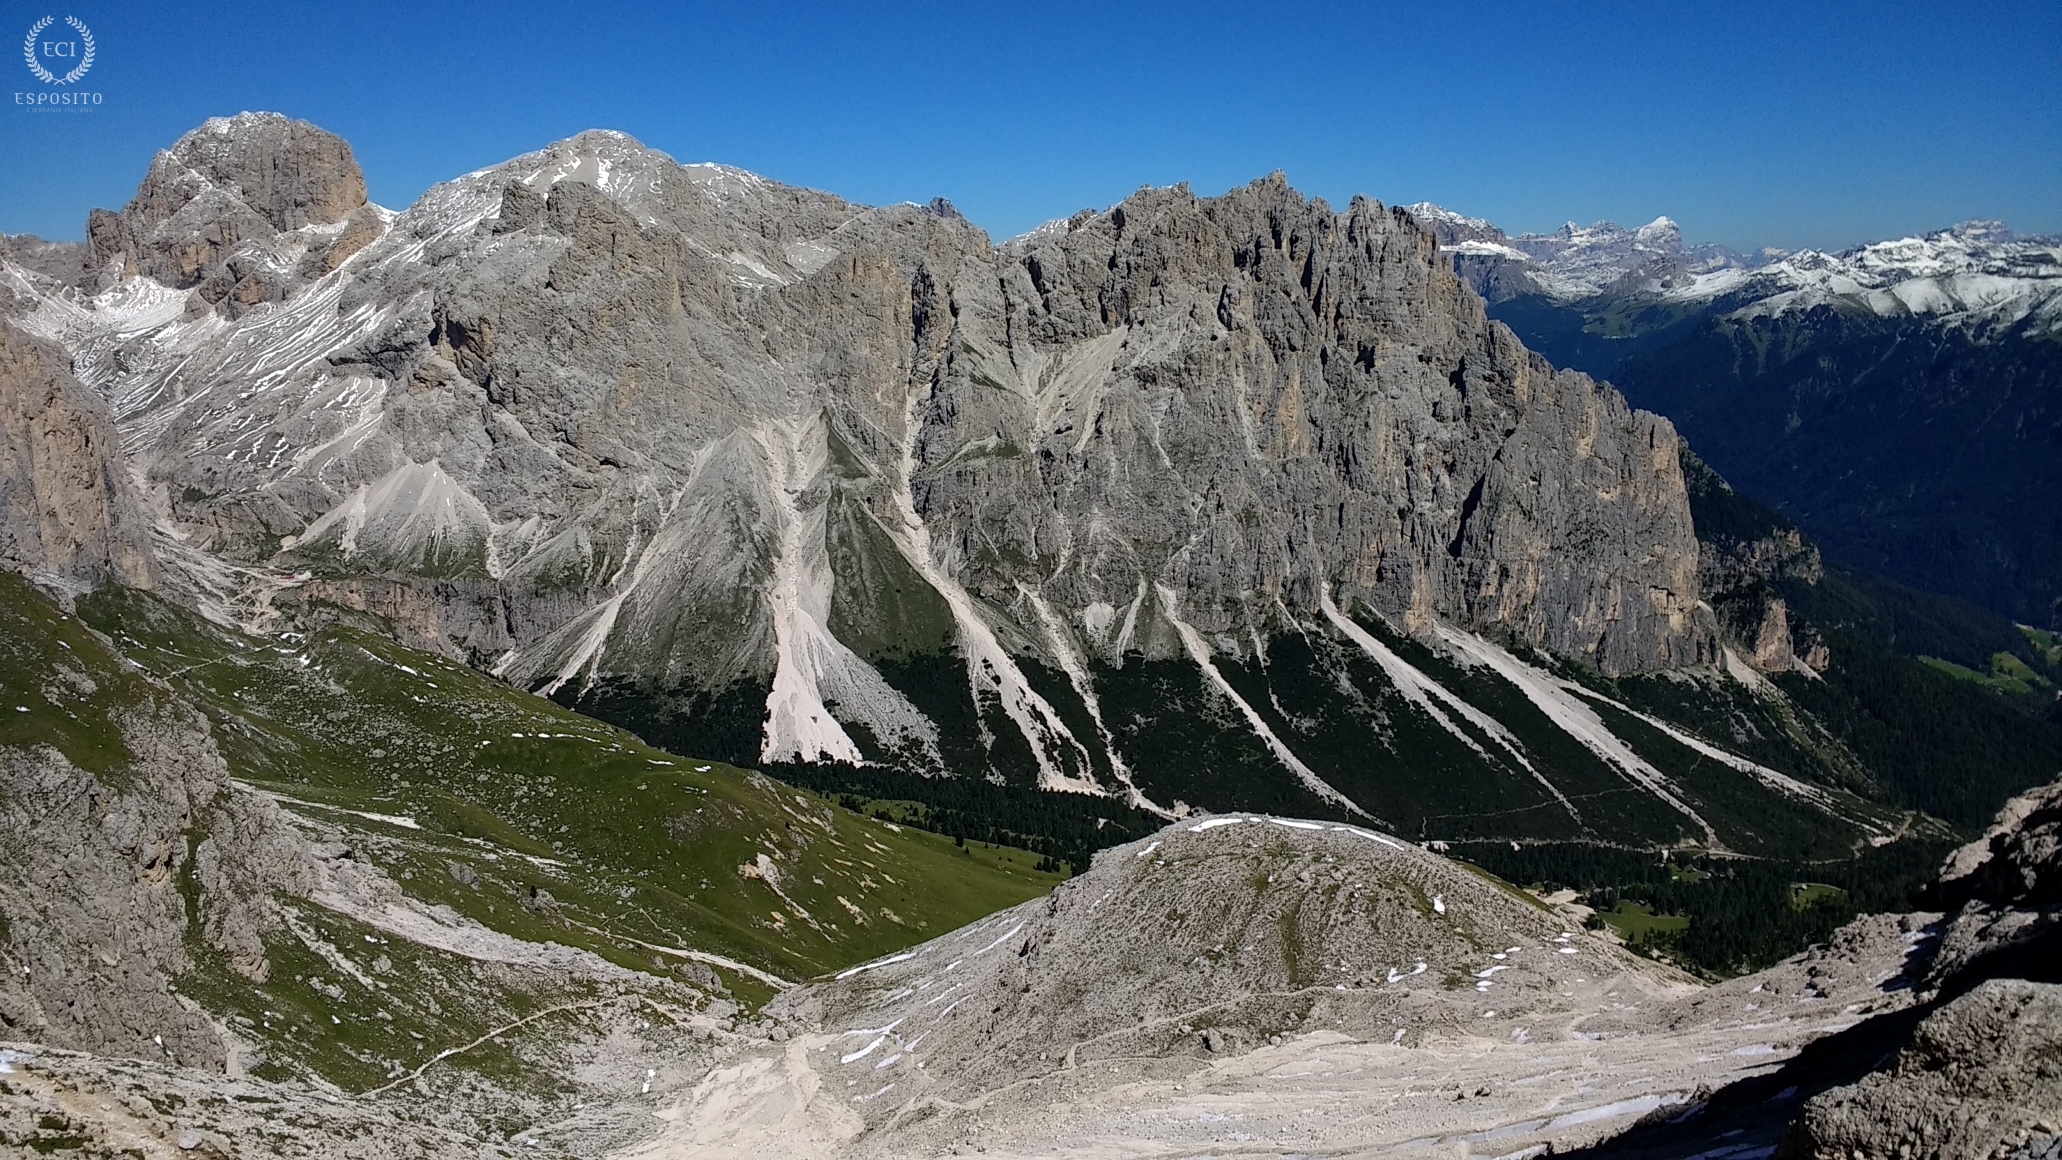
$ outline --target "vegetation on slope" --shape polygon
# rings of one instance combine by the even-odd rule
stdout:
[[[650,968],[654,945],[716,954],[786,978],[803,978],[876,957],[1047,890],[1060,876],[1036,870],[1023,851],[960,848],[945,838],[868,819],[753,772],[718,763],[685,759],[452,662],[346,626],[264,641],[229,632],[148,594],[107,587],[81,602],[81,615],[116,641],[129,657],[204,708],[235,778],[284,799],[292,811],[348,823],[387,838],[399,862],[387,868],[413,892],[518,937],[584,947],[629,967]]]
[[[1859,914],[1915,910],[1955,838],[1908,840],[1870,849],[1852,858],[1818,862],[1673,854],[1664,859],[1647,852],[1572,844],[1454,844],[1453,853],[1509,879],[1542,890],[1575,889],[1599,914],[1593,924],[1612,927],[1636,950],[1662,957],[1712,978],[1747,973],[1772,964],[1825,937]]]

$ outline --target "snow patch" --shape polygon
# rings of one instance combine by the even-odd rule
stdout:
[[[851,968],[833,975],[834,979],[842,980],[864,972],[877,969],[908,960],[916,957],[916,952],[905,952]]]
[[[1020,922],[1009,931],[973,953],[970,957],[978,957],[1009,940],[1022,931],[1024,924]]]

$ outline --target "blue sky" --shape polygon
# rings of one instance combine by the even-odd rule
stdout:
[[[1342,203],[1356,192],[1397,204],[1429,199],[1519,231],[1606,219],[1637,225],[1665,212],[1692,238],[1740,246],[1839,246],[1987,216],[2025,232],[2062,231],[2062,4],[1757,3],[1165,4],[670,4],[163,2],[4,0],[0,31],[18,37],[41,15],[76,15],[94,30],[98,55],[83,88],[104,94],[91,113],[45,113],[12,106],[13,94],[44,88],[11,53],[0,120],[0,230],[78,239],[88,208],[125,203],[153,153],[208,116],[265,108],[310,120],[350,139],[377,201],[399,209],[432,184],[595,126],[622,129],[684,161],[716,160],[873,204],[945,196],[998,238],[1151,185],[1184,181],[1209,194],[1281,168],[1300,189]]]

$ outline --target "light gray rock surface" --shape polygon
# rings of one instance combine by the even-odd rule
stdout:
[[[259,303],[283,300],[301,275],[328,273],[379,232],[378,216],[367,208],[364,178],[346,141],[309,124],[265,112],[210,120],[157,156],[133,200],[119,213],[96,209],[88,222],[91,270],[104,283],[139,274],[178,289],[194,288],[200,303],[221,306],[233,316]]]
[[[1830,1091],[1808,1102],[1776,1154],[1782,1158],[1910,1157],[1947,1158],[2008,1157],[2023,1150],[2049,1149],[2062,1131],[2062,986],[2011,979],[1990,980],[1928,1016],[1891,1065],[1855,1084]]]
[[[2033,789],[2006,802],[1992,826],[1978,839],[1956,850],[1941,868],[1940,888],[1950,904],[1978,900],[1995,905],[2043,907],[2062,903],[2062,781]]]
[[[87,588],[107,580],[142,587],[151,586],[155,572],[147,519],[120,455],[118,435],[104,400],[74,380],[64,352],[0,320],[0,565],[42,577],[67,588]]]
[[[900,1084],[891,1108],[957,1103],[1056,1070],[1155,1057],[1206,1059],[1320,1029],[1415,1045],[1431,1037],[1507,1029],[1562,1007],[1560,992],[1586,980],[1632,973],[1656,996],[1693,989],[1688,979],[1585,933],[1533,897],[1431,852],[1360,827],[1233,814],[1177,823],[1147,841],[1102,852],[1092,869],[1040,899],[782,1001],[832,1031],[897,1023],[894,1030],[856,1038],[838,1054],[855,1056],[827,1074]],[[870,1123],[891,1110],[865,1108]]]
[[[737,1055],[670,1103],[655,1137],[619,1154],[644,1160],[694,1160],[728,1155],[1098,1157],[1169,1155],[1509,1156],[1599,1146],[1641,1120],[1693,1119],[1713,1089],[1766,1076],[1862,1018],[1909,1009],[1912,973],[1929,946],[1916,923],[1877,915],[1846,928],[1826,946],[1759,974],[1707,988],[1570,925],[1536,899],[1444,857],[1360,828],[1250,814],[1178,822],[1147,840],[1103,852],[1089,871],[1043,899],[781,997],[774,1006],[800,1033]],[[1762,1156],[1793,1107],[1794,1091],[1765,1105]]]

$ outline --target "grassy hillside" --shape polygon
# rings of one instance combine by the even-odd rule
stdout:
[[[660,751],[630,735],[448,661],[355,629],[333,626],[306,638],[254,639],[223,629],[148,594],[109,587],[81,602],[81,615],[140,666],[204,708],[234,776],[309,817],[338,822],[381,837],[409,891],[518,937],[584,947],[627,966],[649,968],[656,946],[728,957],[783,978],[803,978],[876,957],[1046,891],[1061,875],[1035,869],[1035,854],[972,844],[871,819],[749,771]],[[732,983],[753,989],[753,979],[733,972]]]
[[[13,573],[0,573],[0,749],[54,749],[96,781],[78,789],[110,811],[166,790],[138,779],[145,730],[192,726],[179,701],[199,708],[234,780],[279,802],[323,866],[400,887],[384,915],[280,889],[276,922],[261,932],[264,970],[232,962],[209,933],[215,884],[193,850],[220,827],[225,800],[195,801],[183,819],[188,853],[170,872],[188,924],[175,987],[237,1041],[237,1067],[263,1079],[302,1080],[362,1093],[406,1081],[433,1098],[423,1114],[460,1117],[485,1139],[576,1112],[596,1084],[620,1086],[745,1020],[780,980],[799,980],[870,960],[1044,893],[1064,875],[1033,852],[946,837],[865,816],[747,770],[678,756],[460,666],[351,628],[262,640],[218,627],[147,593],[108,588],[81,600],[75,616]],[[0,913],[0,970],[20,973],[32,959],[43,968],[81,948],[25,944],[7,934],[50,930],[44,919],[12,927]],[[633,975],[581,959],[561,948],[587,950]],[[0,867],[12,866],[21,847],[0,842]]]

